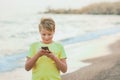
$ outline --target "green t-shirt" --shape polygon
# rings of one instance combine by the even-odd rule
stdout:
[[[44,56],[40,57],[37,61],[36,64],[32,69],[32,80],[61,80],[60,75],[60,71],[58,70],[54,61],[46,56]],[[48,46],[49,50],[54,53],[54,55],[60,59],[66,58],[66,56],[64,48],[61,44],[56,42],[52,42],[51,44],[45,44],[41,42],[37,42],[33,43],[30,47],[30,48],[29,52],[28,57],[31,57],[29,58],[33,57],[42,46]]]

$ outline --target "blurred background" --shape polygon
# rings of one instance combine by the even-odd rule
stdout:
[[[54,39],[54,40],[59,41],[65,46],[66,51],[68,58],[69,72],[73,71],[79,68],[91,64],[89,63],[84,63],[79,61],[85,59],[103,55],[99,52],[102,51],[107,53],[105,55],[108,54],[109,49],[102,49],[106,47],[102,47],[109,44],[112,41],[105,38],[103,38],[109,36],[113,36],[119,33],[120,33],[120,1],[118,0],[0,0],[0,52],[0,77],[4,79],[5,80],[4,75],[8,75],[8,71],[15,72],[17,68],[18,69],[24,68],[24,66],[25,58],[29,49],[29,45],[33,42],[38,41],[40,40],[40,36],[38,30],[38,26],[41,17],[51,17],[55,20],[56,24],[56,33]],[[12,80],[12,77],[8,79]],[[100,41],[100,43],[97,42]],[[80,52],[82,53],[77,53]],[[19,76],[18,79],[19,80]]]

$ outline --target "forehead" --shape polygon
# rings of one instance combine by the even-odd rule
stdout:
[[[46,29],[42,28],[40,32],[40,33],[44,33],[49,34],[47,33],[51,34],[49,33],[55,33],[52,31],[50,31]]]

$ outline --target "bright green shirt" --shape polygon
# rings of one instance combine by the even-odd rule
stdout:
[[[60,73],[60,71],[58,70],[54,61],[46,56],[43,56],[39,58],[36,63],[36,67],[35,65],[32,69],[32,80],[61,80]],[[64,48],[61,44],[56,42],[52,42],[51,44],[45,44],[41,42],[37,42],[33,43],[30,47],[30,48],[29,52],[28,57],[31,57],[29,58],[33,57],[42,46],[48,46],[49,50],[54,53],[54,55],[60,59],[66,58],[66,56]]]

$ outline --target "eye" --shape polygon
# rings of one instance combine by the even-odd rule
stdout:
[[[44,36],[47,34],[42,34]]]
[[[50,36],[51,36],[51,34],[47,34]]]

